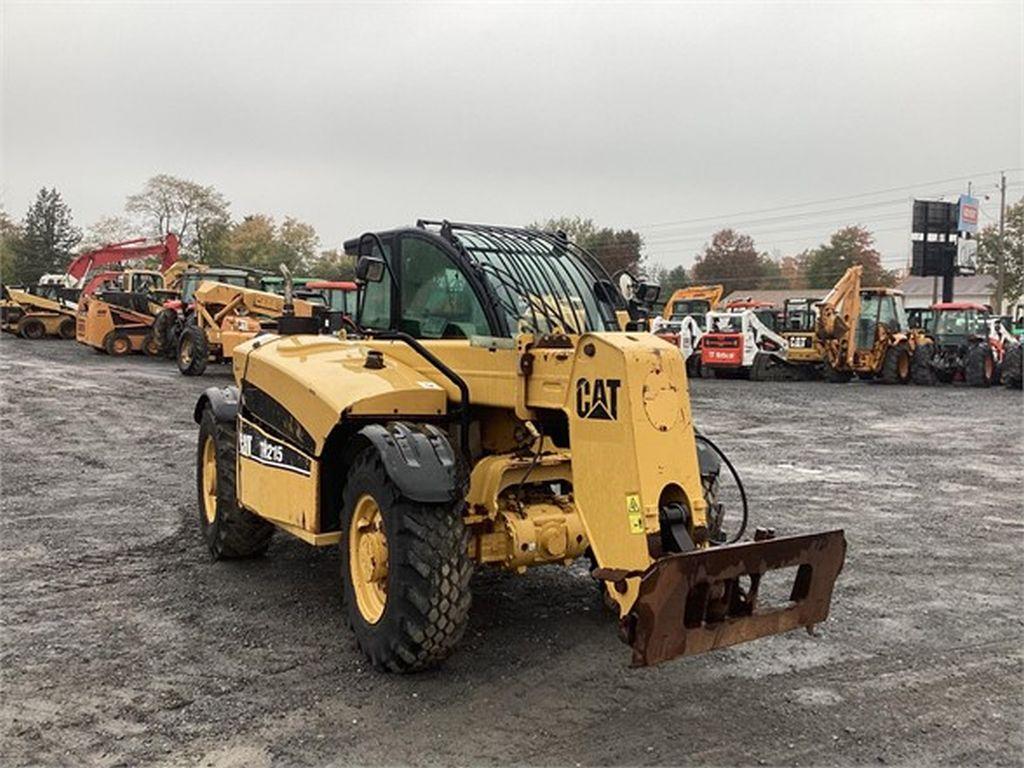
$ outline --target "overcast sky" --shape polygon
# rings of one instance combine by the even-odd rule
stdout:
[[[235,217],[255,212],[295,216],[314,225],[328,248],[367,229],[398,226],[426,216],[514,225],[559,214],[583,214],[609,226],[639,228],[654,262],[688,264],[712,230],[728,222],[752,232],[761,246],[787,254],[815,244],[838,224],[860,222],[875,228],[888,264],[905,257],[910,197],[915,193],[957,195],[972,176],[977,190],[994,191],[999,169],[1008,169],[1013,200],[1022,194],[1022,3],[563,4],[23,3],[2,1],[2,202],[8,213],[21,218],[40,185],[59,187],[81,226],[123,210],[124,199],[154,173],[171,173],[214,186],[228,196]],[[999,210],[994,200],[983,208],[983,224]],[[812,201],[815,205],[752,213]]]

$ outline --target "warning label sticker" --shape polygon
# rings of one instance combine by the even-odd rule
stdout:
[[[627,494],[626,499],[626,509],[630,527],[630,532],[636,534],[643,534],[645,531],[643,517],[643,508],[638,494]]]

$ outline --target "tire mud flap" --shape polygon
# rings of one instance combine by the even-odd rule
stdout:
[[[412,500],[427,503],[442,503],[465,497],[468,485],[468,476],[444,432],[432,425],[389,421],[386,425],[372,424],[361,429],[359,434],[368,439],[379,451],[387,474],[403,494]]]
[[[649,666],[680,656],[692,655],[823,622],[829,615],[833,586],[844,564],[846,544],[842,529],[821,533],[768,539],[669,555],[656,561],[642,575],[638,597],[628,613],[620,621],[621,638],[633,648],[632,666]],[[777,578],[790,580],[791,586],[785,591],[774,589],[776,600],[765,600],[764,576],[786,568]]]

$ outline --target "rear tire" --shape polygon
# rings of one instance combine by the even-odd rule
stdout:
[[[749,372],[749,376],[750,380],[759,382],[771,379],[770,368],[770,356],[761,352],[755,354],[753,363]]]
[[[207,366],[209,355],[209,345],[204,331],[196,325],[190,325],[184,329],[178,341],[177,360],[179,371],[185,376],[197,376],[202,375]]]
[[[987,343],[976,343],[971,345],[968,351],[964,372],[964,380],[969,387],[984,388],[991,386],[995,378],[995,361],[992,355],[990,347]]]
[[[154,332],[151,329],[145,336],[143,340],[142,347],[143,352],[148,356],[153,357],[157,357],[161,356],[161,347]]]
[[[462,520],[464,499],[443,503],[419,503],[403,497],[386,472],[377,448],[370,446],[357,455],[348,472],[343,496],[341,558],[343,600],[347,619],[360,648],[377,669],[395,672],[412,672],[433,667],[450,655],[465,631],[471,600],[469,585],[473,567],[467,553],[467,536]],[[379,525],[365,522],[370,509]],[[367,553],[377,553],[376,559]]]
[[[127,355],[132,352],[132,345],[131,338],[125,333],[121,331],[111,331],[104,337],[103,346],[107,354],[113,357],[118,357]]]
[[[934,348],[932,344],[920,344],[915,349],[912,360],[911,366],[913,383],[917,385],[928,386],[933,386],[937,384],[938,380],[931,364]]]
[[[76,323],[74,318],[69,317],[62,320],[58,328],[58,334],[61,339],[66,340],[74,340],[76,337]]]
[[[175,331],[178,320],[178,314],[174,309],[165,308],[156,315],[153,325],[153,332],[160,347],[161,354],[168,358],[175,358],[177,351],[177,335]]]
[[[1022,389],[1022,382],[1024,382],[1024,345],[1018,343],[1009,347],[1005,354],[1002,367],[1002,382],[1005,386],[1016,389]]]
[[[886,351],[881,372],[881,381],[886,384],[897,384],[904,385],[910,382],[911,374],[911,359],[909,350],[906,344],[891,345]]]
[[[19,335],[28,340],[38,340],[44,338],[46,334],[45,326],[42,321],[34,318],[28,318],[21,321],[18,326],[18,331]]]
[[[213,559],[255,557],[267,551],[275,526],[239,507],[236,496],[236,457],[237,447],[235,422],[218,422],[210,408],[206,408],[201,418],[197,453],[197,486],[200,530]]]

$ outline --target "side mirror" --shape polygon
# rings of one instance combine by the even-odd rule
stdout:
[[[641,282],[636,285],[634,289],[634,294],[638,301],[648,305],[656,303],[660,295],[661,286],[657,284],[650,284]]]
[[[356,264],[355,275],[357,281],[365,283],[378,283],[382,281],[385,275],[386,265],[381,257],[365,255],[360,257]]]

